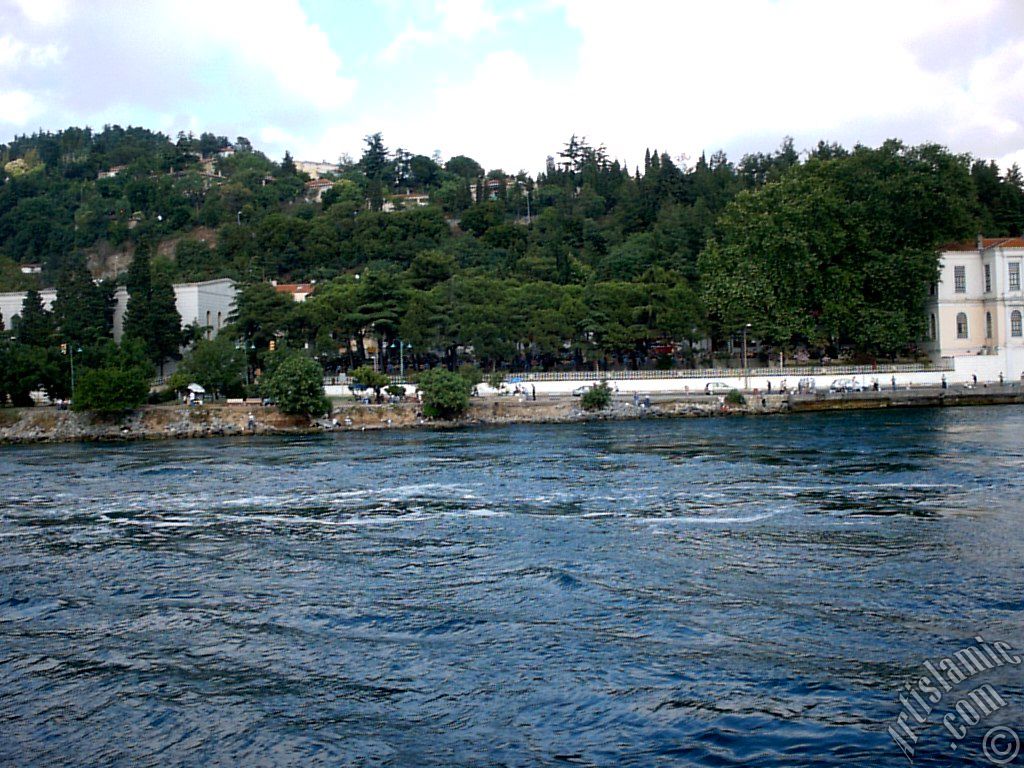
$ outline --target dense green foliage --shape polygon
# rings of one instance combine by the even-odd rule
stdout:
[[[85,369],[77,380],[73,398],[73,406],[75,410],[91,411],[103,414],[112,414],[131,410],[143,404],[149,392],[150,374],[145,369],[135,368],[124,369],[112,367]]]
[[[51,314],[36,305],[2,340],[4,399],[21,401],[34,388],[59,396],[70,391],[70,355],[60,355],[59,344],[68,344],[81,368],[96,367],[95,352],[111,335],[113,282],[94,283],[85,256],[122,246],[137,255],[126,279],[131,297],[124,335],[140,342],[156,365],[176,355],[181,337],[169,293],[170,281],[229,276],[242,283],[229,338],[244,342],[249,369],[267,371],[271,344],[304,351],[332,372],[366,365],[372,339],[382,370],[417,369],[473,363],[483,371],[705,365],[731,353],[739,329],[749,323],[757,356],[779,351],[842,357],[911,354],[922,333],[923,301],[936,269],[935,249],[947,240],[1020,234],[1024,225],[1024,182],[1016,166],[1002,172],[993,164],[930,145],[911,148],[893,140],[878,148],[819,145],[802,156],[787,139],[776,152],[745,155],[736,164],[719,152],[688,165],[655,149],[633,170],[574,136],[537,176],[485,168],[468,156],[441,159],[387,147],[381,134],[369,135],[359,161],[341,160],[319,202],[291,157],[273,163],[242,137],[178,135],[175,140],[143,129],[109,126],[98,132],[77,128],[18,137],[0,148],[0,290],[55,284],[59,293]],[[298,304],[270,286],[269,281],[318,281],[313,298]],[[21,273],[17,265],[38,262],[44,267],[41,279]],[[406,193],[431,200],[423,208]]]
[[[602,381],[586,390],[581,397],[581,407],[585,410],[589,411],[604,410],[610,406],[612,398],[612,392],[607,382]]]
[[[359,386],[365,387],[373,390],[375,398],[379,400],[381,395],[381,390],[389,384],[390,378],[385,374],[377,371],[369,366],[363,365],[350,372],[349,376],[353,383]]]
[[[893,355],[924,335],[924,308],[927,286],[937,278],[936,244],[962,236],[971,229],[969,176],[962,162],[933,146],[907,150],[894,141],[877,150],[860,150],[849,156],[826,159],[814,158],[779,181],[754,192],[740,193],[719,221],[718,233],[699,258],[708,313],[721,330],[734,331],[750,321],[754,337],[781,347],[800,344],[818,348],[851,346]]]
[[[416,383],[422,395],[423,412],[428,418],[455,419],[463,415],[469,408],[469,400],[473,385],[462,376],[442,368],[437,368],[421,372],[417,378]]]
[[[727,404],[734,405],[746,405],[746,397],[738,390],[733,389],[726,394],[724,399]]]
[[[246,361],[244,352],[225,334],[211,340],[199,339],[185,356],[168,383],[172,389],[181,389],[194,382],[202,386],[207,392],[224,396],[236,396],[242,394]]]
[[[330,410],[330,404],[324,394],[323,381],[323,369],[313,360],[298,353],[280,353],[286,355],[264,377],[260,384],[265,395],[276,403],[281,412],[292,415],[316,416],[322,415]]]
[[[148,251],[143,247],[136,254],[128,271],[127,282],[128,298],[124,320],[124,338],[137,340],[143,345],[150,360],[162,368],[164,361],[179,358],[179,349],[184,341],[181,325],[181,318],[176,308],[173,286],[167,275],[153,274]]]
[[[147,399],[154,370],[146,355],[145,346],[138,342],[129,340],[118,346],[110,339],[95,345],[87,359],[91,365],[79,369],[72,397],[72,405],[75,410],[93,411],[103,414],[113,414],[130,410],[142,405]]]

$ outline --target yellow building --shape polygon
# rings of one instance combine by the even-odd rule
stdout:
[[[949,245],[940,252],[940,278],[931,288],[927,310],[928,330],[925,347],[934,359],[955,358],[958,371],[969,363],[962,358],[973,356],[981,359],[972,362],[992,379],[991,372],[1002,373],[1004,377],[1017,380],[1024,371],[1024,294],[1021,281],[1024,268],[1024,238],[980,238],[976,241]]]

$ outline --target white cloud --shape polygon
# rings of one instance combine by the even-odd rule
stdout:
[[[64,0],[16,0],[17,5],[24,16],[34,24],[46,26],[62,23],[68,17],[68,3]]]
[[[211,39],[215,44],[226,46],[248,66],[271,77],[280,88],[297,97],[315,109],[336,109],[348,103],[355,92],[356,81],[341,74],[341,59],[332,49],[326,34],[317,24],[311,23],[297,0],[283,0],[255,2],[223,2],[211,3],[206,0],[190,0],[175,6],[174,14],[190,20],[189,28],[181,31],[185,34]],[[201,17],[203,23],[193,27],[190,21]]]
[[[578,37],[574,66],[562,65],[555,73],[532,65],[528,42],[487,56],[467,73],[451,72],[452,82],[436,85],[430,102],[420,105],[415,126],[397,117],[389,121],[375,114],[372,124],[395,144],[470,154],[485,164],[534,170],[573,133],[607,145],[611,155],[635,165],[648,147],[692,157],[724,147],[736,161],[741,153],[774,149],[785,134],[795,136],[798,149],[812,146],[818,139],[875,145],[892,136],[914,144],[933,140],[982,157],[1003,157],[1024,144],[1024,14],[997,0],[880,0],[823,4],[815,0],[741,0],[729,3],[679,3],[672,0],[552,0]],[[452,20],[466,17],[464,26],[425,31],[409,24],[387,55],[396,56],[421,40],[479,33],[497,21],[487,10],[475,21],[471,9],[460,14],[455,3],[444,4]]]
[[[24,91],[14,91],[0,92],[0,124],[24,125],[43,112],[43,107],[33,95]]]
[[[361,136],[371,130],[381,130],[391,146],[403,146],[427,154],[438,148],[446,158],[461,153],[473,157],[489,167],[501,167],[512,172],[525,169],[531,172],[542,169],[545,156],[558,146],[560,136],[558,123],[546,120],[546,114],[559,111],[566,95],[557,84],[537,75],[525,57],[517,52],[505,50],[487,54],[465,80],[436,87],[428,102],[419,106],[416,121],[412,124],[399,113],[384,120],[364,121],[354,135]],[[348,137],[353,135],[352,127],[348,127]]]
[[[785,135],[874,143],[899,130],[918,130],[908,141],[945,140],[955,144],[969,134],[957,126],[973,123],[999,134],[1020,134],[1016,118],[1021,101],[1016,83],[1024,71],[1017,45],[1010,51],[987,52],[965,84],[953,73],[922,66],[915,47],[940,38],[945,46],[962,44],[953,33],[960,25],[984,24],[1000,3],[969,0],[837,3],[823,4],[814,0],[748,0],[726,3],[682,3],[654,0],[639,0],[626,4],[612,0],[555,0],[564,8],[566,20],[581,36],[577,71],[564,85],[573,95],[572,109],[548,117],[552,122],[575,126],[595,139],[607,141],[611,152],[636,158],[646,145],[690,153],[747,143],[753,138]]]
[[[482,33],[496,29],[502,18],[491,11],[487,0],[436,0],[433,10],[436,17],[436,26],[429,28],[410,22],[378,56],[381,61],[392,63],[402,55],[416,47],[441,44],[454,41],[465,43],[475,38]]]
[[[486,0],[439,0],[436,4],[436,10],[442,17],[441,28],[446,34],[464,41],[475,37],[482,32],[495,29],[499,22],[499,17],[490,10]]]
[[[29,46],[8,34],[0,38],[0,67],[12,67],[25,63],[36,67],[40,67],[57,62],[60,58],[60,52],[57,46],[50,44],[38,46]]]
[[[438,38],[435,33],[420,29],[410,22],[405,29],[380,53],[379,58],[383,61],[390,63],[394,62],[405,52],[420,45],[430,44]]]

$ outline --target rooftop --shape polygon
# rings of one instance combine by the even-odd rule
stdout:
[[[956,251],[977,251],[980,247],[986,249],[998,247],[1005,248],[1024,248],[1024,238],[1019,237],[986,238],[982,237],[977,239],[946,244],[940,249],[945,252]]]

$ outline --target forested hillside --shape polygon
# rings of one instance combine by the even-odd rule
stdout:
[[[923,303],[936,270],[935,247],[982,232],[990,236],[1020,234],[1024,223],[1024,192],[1020,172],[930,145],[911,147],[892,140],[877,148],[821,144],[801,153],[787,139],[775,153],[746,155],[734,163],[721,152],[686,163],[651,148],[640,167],[625,167],[599,147],[573,136],[536,176],[483,168],[471,157],[433,158],[385,146],[382,135],[369,136],[360,160],[341,160],[319,202],[290,156],[275,164],[243,138],[180,135],[174,139],[142,129],[113,127],[96,133],[84,128],[19,137],[0,147],[5,177],[0,189],[0,289],[38,287],[18,266],[38,262],[43,284],[52,285],[70,268],[81,270],[81,252],[104,244],[152,254],[159,241],[178,236],[174,261],[152,258],[153,273],[173,281],[229,276],[245,284],[238,310],[238,331],[261,355],[271,339],[315,353],[327,367],[359,364],[353,352],[368,331],[388,350],[397,339],[412,346],[414,359],[454,363],[469,357],[482,366],[655,365],[694,364],[688,343],[708,336],[719,346],[747,323],[764,348],[869,356],[910,352],[923,331]],[[299,305],[272,290],[267,281],[317,281],[315,297]],[[188,237],[199,226],[215,229],[215,242]],[[429,196],[430,206],[419,207],[412,195]]]

